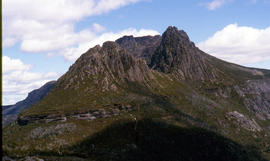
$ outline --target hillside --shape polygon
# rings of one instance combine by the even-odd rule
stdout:
[[[226,62],[209,55],[198,49],[183,30],[179,30],[175,27],[170,27],[160,36],[151,36],[141,37],[125,36],[113,42],[105,42],[102,46],[98,45],[90,49],[79,58],[62,77],[58,79],[55,85],[43,99],[22,112],[16,122],[6,127],[3,133],[3,146],[4,154],[11,157],[37,156],[46,160],[164,160],[196,160],[209,161],[213,160],[228,161],[234,160],[244,161],[270,160],[270,71],[261,69],[249,68]]]

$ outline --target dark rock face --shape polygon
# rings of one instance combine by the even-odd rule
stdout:
[[[151,58],[154,52],[160,43],[161,41],[161,36],[157,35],[155,36],[147,36],[141,37],[125,36],[115,41],[121,46],[119,47],[121,47],[125,49],[135,57],[138,58],[144,58],[149,66],[150,62],[151,64]]]
[[[217,71],[213,70],[208,62],[207,64],[207,59],[198,48],[195,47],[194,43],[190,41],[188,36],[183,30],[179,30],[175,27],[170,26],[163,34],[160,46],[157,49],[151,59],[150,67],[156,70],[166,73],[176,72],[181,79],[200,80],[212,80],[216,79],[217,75]]]
[[[2,110],[2,114],[3,118],[2,122],[4,127],[13,121],[15,121],[16,120],[19,113],[23,110],[27,108],[41,100],[50,90],[55,85],[56,81],[51,81],[42,86],[41,88],[34,90],[28,94],[27,98],[24,100],[17,103],[16,104]]]

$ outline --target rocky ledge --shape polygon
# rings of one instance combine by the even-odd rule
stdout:
[[[89,120],[94,120],[94,119],[111,117],[117,115],[118,115],[122,112],[126,112],[131,111],[133,110],[133,106],[129,105],[114,104],[112,105],[108,105],[103,108],[85,111],[83,112],[78,112],[71,114],[62,115],[58,114],[44,115],[37,115],[25,116],[27,117],[22,116],[17,119],[18,124],[22,126],[26,125],[30,123],[34,123],[38,122],[41,123],[60,122],[65,122],[69,119]]]
[[[259,119],[264,120],[270,119],[270,79],[263,79],[259,80],[248,80],[242,87],[240,86],[235,86],[235,89],[238,94],[243,100],[244,104],[249,110],[249,111],[254,112]]]
[[[254,119],[250,119],[244,115],[236,111],[232,111],[234,112],[228,112],[226,117],[227,117],[228,120],[233,121],[236,125],[241,127],[247,130],[255,132],[259,132],[263,130],[262,129],[257,123]]]

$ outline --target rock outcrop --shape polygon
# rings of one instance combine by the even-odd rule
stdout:
[[[236,111],[231,112],[227,113],[227,118],[231,121],[232,121],[238,126],[250,131],[255,132],[260,132],[262,129],[257,123],[254,119],[250,119],[244,115]]]
[[[270,79],[262,79],[258,80],[249,80],[245,83],[239,86],[235,86],[235,89],[238,94],[243,100],[244,105],[249,109],[249,111],[255,114],[259,119],[263,120],[270,119]]]
[[[69,119],[88,120],[93,120],[97,119],[110,117],[118,115],[124,112],[128,112],[133,110],[133,108],[135,108],[130,105],[125,105],[116,104],[112,105],[108,105],[104,108],[97,109],[93,110],[90,109],[90,110],[84,112],[80,112],[78,111],[71,114],[67,114],[63,115],[59,114],[41,115],[33,115],[25,117],[19,117],[17,121],[19,125],[23,126],[32,123],[41,123],[60,122],[65,122]]]

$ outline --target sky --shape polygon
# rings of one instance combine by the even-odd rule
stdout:
[[[168,26],[175,26],[187,32],[191,40],[202,50],[212,55],[224,60],[246,66],[251,67],[270,69],[270,0],[151,0],[38,0],[2,0],[3,25],[2,36],[3,88],[3,105],[8,105],[13,104],[25,98],[29,92],[40,87],[47,82],[52,80],[56,80],[63,75],[79,56],[95,45],[101,44],[106,41],[113,41],[125,35],[141,36],[162,34]]]

